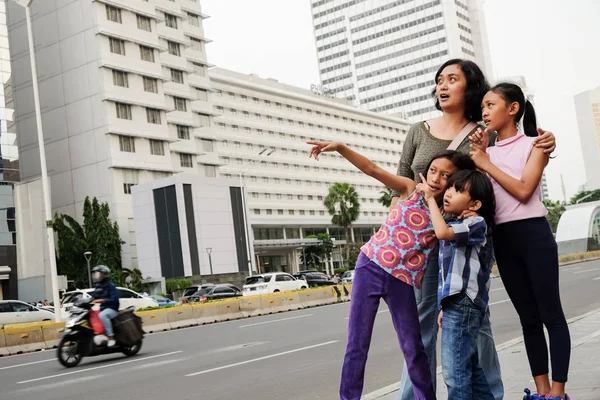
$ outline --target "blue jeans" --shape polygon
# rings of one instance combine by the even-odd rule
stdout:
[[[415,292],[418,308],[422,339],[431,369],[433,387],[436,388],[436,375],[437,363],[436,348],[438,333],[437,319],[438,315],[437,300],[438,278],[439,271],[437,249],[435,249],[432,258],[429,263],[420,290],[415,288]],[[504,389],[502,381],[499,361],[491,329],[489,310],[484,316],[479,333],[477,345],[481,365],[492,391],[495,400],[502,400],[504,395]],[[404,364],[398,399],[403,400],[413,400],[414,396],[412,386],[408,374],[406,362]]]
[[[117,316],[118,315],[118,311],[114,310],[115,309],[106,308],[99,313],[99,318],[102,323],[104,327],[106,336],[110,337],[114,336],[113,328],[112,326],[111,319]]]
[[[495,400],[479,361],[477,347],[477,338],[485,312],[476,307],[469,297],[463,294],[459,294],[446,298],[443,303],[442,332],[442,368],[444,380],[448,390],[448,398],[454,400]]]

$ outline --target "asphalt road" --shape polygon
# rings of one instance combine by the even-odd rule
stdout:
[[[41,399],[45,400],[96,399],[126,400],[205,399],[249,399],[253,400],[296,399],[336,399],[340,371],[346,342],[346,329],[349,303],[329,306],[148,335],[139,356],[131,358],[117,355],[84,359],[76,369],[64,369],[55,359],[55,351],[50,351],[0,358],[0,400]],[[386,306],[382,303],[376,322],[367,369],[365,394],[398,381],[401,374],[402,358]],[[600,260],[561,268],[561,283],[563,303],[568,318],[600,308]],[[493,327],[497,345],[521,335],[516,315],[499,278],[492,281],[491,303]]]

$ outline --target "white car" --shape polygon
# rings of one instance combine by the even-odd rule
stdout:
[[[251,276],[246,278],[246,283],[243,287],[243,296],[289,291],[295,290],[306,289],[309,285],[303,280],[298,280],[289,274],[280,272],[272,273]]]
[[[53,312],[36,307],[22,301],[14,300],[6,300],[4,301],[0,301],[0,325],[35,322],[44,321],[54,321],[55,317]]]
[[[127,288],[117,287],[119,293],[120,311],[132,306],[136,310],[152,307],[158,307],[159,305],[157,301],[149,297],[145,297]],[[74,302],[82,297],[89,297],[90,295],[95,289],[79,289],[77,290],[65,293],[61,301],[61,316],[66,319],[69,314]]]
[[[355,271],[353,270],[349,270],[345,272],[344,272],[341,278],[342,278],[342,283],[352,283],[353,281]]]

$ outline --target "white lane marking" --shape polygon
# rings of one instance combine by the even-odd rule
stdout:
[[[185,360],[185,358],[178,358],[178,359],[159,361],[147,364],[143,364],[138,366],[132,367],[131,370],[145,369],[148,368],[160,366],[177,362],[180,362]]]
[[[510,301],[510,299],[506,299],[504,300],[503,300],[495,302],[489,304],[489,306],[495,305],[503,303]]]
[[[36,391],[51,389],[64,386],[71,384],[79,383],[98,379],[104,377],[105,375],[98,374],[100,375],[94,375],[81,377],[64,381],[37,386],[28,387],[18,390],[17,393],[20,393]]]
[[[376,313],[377,314],[387,312],[389,312],[389,309],[384,309],[386,310],[381,310]],[[349,320],[349,317],[344,318],[347,320]]]
[[[565,266],[567,267],[563,267],[569,270],[567,271],[572,271],[582,268],[581,266],[572,267],[568,266]]]
[[[44,360],[26,363],[22,364],[14,365],[10,366],[0,367],[0,370],[10,369],[25,366],[43,363],[58,360],[55,358],[52,359]]]
[[[503,287],[499,287],[501,288],[498,288],[490,290],[490,292],[498,291],[501,290],[505,290],[505,288]]]
[[[212,372],[229,368],[247,364],[268,359],[285,355],[316,348],[339,342],[336,340],[317,344],[287,351],[253,359],[248,360],[223,366],[202,371],[185,375],[187,377],[191,377]]]
[[[578,340],[573,343],[571,348],[573,349],[599,336],[600,336],[600,330],[598,330]]]
[[[599,280],[600,280],[600,277],[595,278],[593,279],[594,281]]]
[[[592,268],[594,269],[590,269],[581,271],[574,272],[574,274],[586,273],[589,272],[596,271],[599,269],[597,268]]]
[[[90,371],[112,367],[146,360],[169,356],[174,354],[178,354],[184,351],[173,351],[175,352],[166,353],[153,356],[146,357],[133,359],[131,360],[103,365],[101,366],[88,368],[65,373],[48,376],[24,381],[17,382],[17,384],[22,384],[45,380],[63,376],[66,376]]]
[[[244,325],[243,325],[238,328],[244,328],[273,323],[284,321],[297,319],[312,316],[315,314],[305,314],[298,316],[285,318],[274,320],[261,322],[252,324]]]

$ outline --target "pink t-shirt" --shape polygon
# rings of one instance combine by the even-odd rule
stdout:
[[[524,133],[520,132],[515,136],[501,141],[496,141],[495,146],[488,147],[487,151],[493,164],[508,175],[516,179],[521,179],[524,170],[532,150],[534,143],[534,138],[526,136]],[[491,178],[496,201],[496,224],[538,217],[543,217],[547,215],[547,211],[542,202],[540,186],[539,184],[532,196],[526,203],[522,203],[506,191],[498,182]]]

